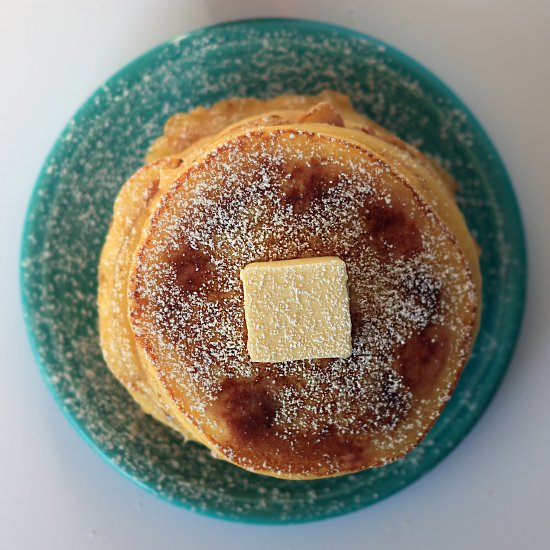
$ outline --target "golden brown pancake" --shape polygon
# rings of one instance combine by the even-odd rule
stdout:
[[[150,158],[166,153],[172,156],[148,164],[122,187],[100,264],[99,312],[102,349],[109,367],[145,410],[184,435],[208,445],[214,455],[254,472],[294,479],[310,479],[349,473],[385,464],[404,456],[424,437],[450,397],[471,350],[479,320],[480,279],[477,250],[453,198],[454,181],[419,152],[353,110],[346,97],[325,92],[322,97],[284,96],[271,101],[233,100],[175,118],[152,147]],[[353,352],[351,358],[252,363],[246,349],[247,338],[240,270],[251,262],[336,255],[345,261],[348,270]]]

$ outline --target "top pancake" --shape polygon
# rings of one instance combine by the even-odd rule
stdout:
[[[475,246],[452,199],[447,179],[415,150],[374,125],[364,126],[358,115],[324,123],[309,112],[289,108],[257,121],[242,122],[214,137],[203,136],[170,167],[135,230],[140,241],[127,246],[136,251],[127,265],[129,273],[128,305],[130,321],[147,375],[160,382],[159,396],[179,425],[209,446],[219,456],[252,471],[289,478],[313,478],[346,473],[384,464],[405,455],[425,435],[453,390],[470,351],[478,321],[479,274]],[[265,364],[251,363],[246,352],[246,328],[239,271],[250,262],[317,256],[340,256],[347,264],[352,322],[353,355],[348,359],[299,361]]]

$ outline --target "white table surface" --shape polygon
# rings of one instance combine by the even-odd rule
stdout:
[[[0,415],[0,549],[143,549],[147,548],[232,549],[372,548],[521,549],[550,548],[547,524],[550,507],[550,292],[550,3],[546,0],[461,0],[279,1],[213,0],[196,1],[140,0],[79,2],[74,0],[0,1],[0,345],[1,356]],[[423,479],[380,504],[346,516],[311,524],[279,527],[252,526],[209,519],[166,504],[126,480],[87,447],[59,411],[39,375],[25,335],[19,300],[18,259],[24,211],[39,168],[59,131],[83,101],[113,72],[152,46],[189,30],[224,20],[259,16],[292,16],[325,20],[362,30],[402,49],[439,75],[471,107],[496,144],[515,184],[527,229],[530,257],[529,297],[523,331],[511,368],[491,406],[473,431],[451,455]]]

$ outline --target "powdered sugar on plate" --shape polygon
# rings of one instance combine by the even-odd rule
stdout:
[[[411,482],[440,460],[465,434],[485,408],[504,371],[517,333],[523,300],[525,262],[523,257],[521,226],[505,173],[491,146],[470,115],[434,81],[396,53],[369,40],[321,25],[280,21],[276,22],[232,24],[195,33],[161,47],[117,75],[95,94],[65,130],[43,170],[29,211],[23,257],[23,288],[27,320],[35,350],[48,383],[65,411],[88,439],[112,463],[143,486],[174,503],[221,517],[276,522],[309,520],[339,514],[374,502]],[[104,366],[98,342],[96,303],[98,257],[111,216],[113,200],[123,182],[140,166],[147,148],[170,114],[232,96],[273,96],[283,93],[316,93],[329,87],[348,94],[357,108],[428,153],[441,159],[461,184],[460,204],[483,250],[484,317],[475,352],[456,393],[427,439],[407,458],[387,467],[345,477],[311,482],[290,482],[254,475],[212,458],[206,449],[193,443],[185,444],[179,436],[142,413]]]

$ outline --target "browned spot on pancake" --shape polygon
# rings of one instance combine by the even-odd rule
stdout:
[[[320,102],[312,107],[303,115],[299,117],[298,122],[307,123],[322,123],[340,127],[344,127],[344,122],[342,117],[332,104],[328,102]]]
[[[368,135],[375,135],[375,132],[373,128],[365,126],[363,126],[362,128],[361,126],[361,131]]]
[[[362,467],[364,452],[364,447],[354,442],[353,437],[349,437],[347,438],[342,438],[335,440],[334,451],[340,468],[344,470],[352,470]]]
[[[260,380],[244,379],[228,379],[223,382],[221,391],[218,396],[218,402],[221,407],[222,415],[233,436],[244,443],[260,439],[266,436],[273,424],[277,407],[276,403],[272,395]]]
[[[406,383],[415,395],[421,396],[427,394],[437,383],[437,379],[448,357],[451,339],[447,329],[440,325],[430,325],[407,341],[399,351],[397,359],[393,367],[403,376]]]
[[[172,157],[166,159],[166,164],[168,168],[173,169],[180,167],[184,161],[180,158]]]
[[[439,309],[441,301],[441,282],[433,277],[423,273],[418,273],[413,276],[405,278],[404,283],[404,288],[407,293],[414,297],[417,303],[426,310],[431,318]]]
[[[281,184],[281,189],[284,195],[283,202],[290,205],[294,214],[302,214],[308,211],[313,203],[322,199],[328,189],[335,184],[335,179],[330,177],[330,173],[326,166],[323,166],[318,159],[313,158],[309,161],[309,165],[305,163],[297,164],[292,170],[289,177],[283,180]]]
[[[353,284],[350,284],[348,289],[349,293],[350,316],[351,320],[352,330],[352,339],[355,338],[357,334],[359,334],[365,323],[364,313],[361,309],[359,297],[357,295]]]
[[[319,442],[315,449],[320,456],[330,456],[332,461],[338,464],[338,467],[345,470],[352,470],[360,466],[363,461],[364,455],[366,451],[365,447],[353,436],[340,433],[335,426],[329,425],[325,434],[319,438]]]
[[[356,395],[350,394],[348,398],[353,399],[355,414],[354,426],[367,433],[387,432],[395,429],[398,425],[407,415],[410,408],[411,395],[407,388],[400,384],[399,377],[395,372],[384,371],[379,373],[369,383],[370,391],[362,395],[359,389]]]
[[[374,418],[373,426],[377,429],[394,429],[397,425],[406,415],[410,407],[410,395],[392,378],[388,372],[385,372],[383,376],[384,379],[381,385],[380,398],[379,406],[377,408],[376,418]]]
[[[384,141],[385,141],[404,151],[409,151],[409,149],[408,145],[395,135],[385,133],[381,136]]]
[[[154,196],[155,196],[159,188],[160,179],[156,177],[151,183],[147,189],[146,192],[145,200],[146,204],[149,204]]]
[[[211,268],[209,258],[202,252],[194,249],[188,246],[184,246],[180,251],[177,257],[171,260],[170,264],[175,271],[177,284],[184,292],[197,292],[203,287],[211,274]]]
[[[368,201],[365,206],[364,217],[367,234],[371,237],[370,244],[380,254],[390,254],[397,258],[402,257],[407,259],[421,252],[423,247],[421,234],[414,221],[397,205],[388,205],[377,202]]]

